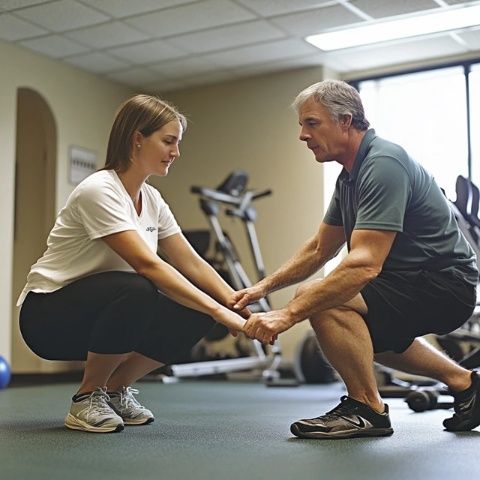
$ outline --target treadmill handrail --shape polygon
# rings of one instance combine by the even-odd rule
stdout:
[[[272,190],[268,189],[256,192],[252,190],[249,190],[238,196],[234,196],[223,192],[206,187],[192,186],[191,191],[192,193],[200,195],[205,198],[211,200],[223,203],[225,203],[237,206],[241,205],[245,198],[247,194],[251,197],[251,200],[255,200],[262,197],[267,196],[272,194]]]

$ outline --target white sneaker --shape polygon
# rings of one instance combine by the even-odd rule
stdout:
[[[110,399],[105,389],[97,388],[96,390],[84,396],[80,396],[81,400],[72,402],[70,410],[65,419],[65,426],[71,429],[99,433],[118,432],[123,430],[124,426],[122,418],[116,413],[108,403]]]
[[[111,405],[114,409],[121,417],[125,425],[143,425],[151,423],[154,421],[154,417],[153,413],[138,402],[134,395],[138,394],[139,391],[130,387],[122,387],[120,391],[116,392],[111,392],[109,393]]]

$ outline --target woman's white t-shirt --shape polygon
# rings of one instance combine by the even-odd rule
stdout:
[[[41,258],[32,266],[27,278],[27,282],[16,304],[21,305],[29,291],[45,293],[53,292],[79,279],[92,274],[108,271],[121,271],[134,272],[133,268],[108,246],[101,238],[114,233],[131,230],[137,231],[153,252],[157,251],[158,240],[180,232],[181,231],[170,209],[157,190],[145,183],[141,188],[142,208],[140,215],[136,211],[133,203],[116,172],[112,170],[102,170],[91,175],[78,185],[69,197],[65,206],[60,212],[47,241],[47,249]]]

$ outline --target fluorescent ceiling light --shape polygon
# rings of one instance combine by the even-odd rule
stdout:
[[[476,26],[480,26],[480,4],[473,6],[444,10],[439,12],[401,18],[394,20],[375,23],[367,25],[313,35],[306,37],[307,41],[322,50],[328,51],[375,43],[454,30]]]

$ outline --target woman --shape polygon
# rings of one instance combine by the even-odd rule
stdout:
[[[87,178],[75,188],[59,215],[47,241],[48,248],[38,262],[32,266],[18,303],[21,307],[20,328],[27,345],[40,357],[52,360],[86,360],[83,378],[64,423],[68,428],[93,432],[122,431],[125,424],[147,424],[154,420],[153,413],[138,402],[130,385],[153,370],[179,360],[218,321],[233,331],[242,330],[244,320],[226,307],[233,291],[187,242],[169,208],[157,190],[145,183],[151,175],[166,176],[172,163],[179,155],[179,144],[186,126],[185,117],[169,104],[155,97],[137,94],[122,105],[111,128],[105,167]],[[156,256],[158,246],[169,263]]]

